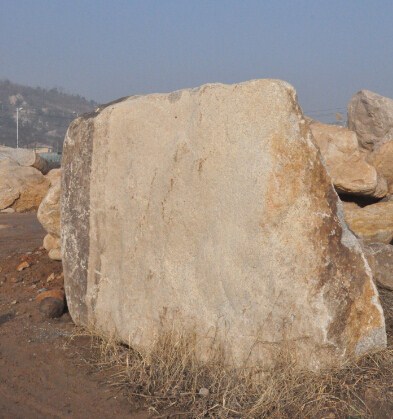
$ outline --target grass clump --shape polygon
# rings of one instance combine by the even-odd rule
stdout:
[[[225,418],[393,418],[393,349],[390,345],[387,349],[365,355],[349,362],[343,367],[323,370],[316,372],[300,369],[288,350],[280,350],[273,368],[237,368],[229,367],[222,349],[213,350],[208,359],[201,361],[197,351],[196,335],[192,332],[179,332],[174,329],[162,332],[148,354],[142,353],[116,341],[90,333],[95,356],[91,361],[95,366],[112,371],[110,384],[122,390],[134,401],[148,408],[157,417]],[[393,310],[386,312],[387,329],[391,330]],[[393,299],[391,292],[388,297]]]

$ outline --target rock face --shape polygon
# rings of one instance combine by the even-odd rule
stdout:
[[[393,140],[393,100],[382,96],[367,90],[362,90],[354,95],[351,99],[348,105],[348,127],[357,133],[358,139],[361,146],[368,150],[372,150],[386,142]]]
[[[378,284],[380,286],[387,289],[393,291],[393,246],[389,244],[374,243],[369,245],[365,246],[364,250],[368,261],[373,273],[374,279]]]
[[[14,161],[7,158],[0,160],[0,210],[11,208],[18,212],[23,212],[37,209],[48,190],[49,186],[49,182],[41,172],[32,167],[21,166]]]
[[[377,242],[389,244],[393,238],[393,201],[386,201],[384,202],[380,202],[364,207],[364,208],[345,205],[345,218],[349,226],[352,230],[354,232],[367,243],[372,243]]]
[[[0,161],[4,159],[10,159],[16,162],[21,166],[28,167],[34,167],[45,175],[48,171],[48,165],[47,161],[39,156],[34,150],[29,149],[17,148],[19,149],[4,146],[0,146]]]
[[[51,185],[46,195],[42,201],[38,209],[37,216],[38,219],[44,228],[48,233],[44,239],[44,247],[49,253],[49,258],[56,260],[61,260],[60,241],[60,200],[61,178],[61,169],[53,169],[48,173],[47,178]]]
[[[328,171],[332,178],[333,183],[338,192],[360,195],[368,195],[378,197],[382,197],[386,195],[387,191],[387,186],[383,179],[378,179],[378,175],[376,169],[366,161],[366,153],[360,151],[358,145],[356,133],[345,128],[337,126],[324,124],[315,122],[310,124],[311,131],[325,161]]]
[[[294,89],[285,82],[270,80],[257,80],[233,85],[206,85],[196,89],[124,99],[74,121],[67,132],[63,155],[61,213],[63,263],[68,306],[75,323],[94,326],[146,351],[165,327],[190,329],[197,334],[201,358],[213,344],[222,344],[234,363],[261,361],[270,364],[279,345],[289,345],[302,364],[315,368],[386,344],[384,318],[370,270],[357,240],[344,223],[340,204],[297,103]]]

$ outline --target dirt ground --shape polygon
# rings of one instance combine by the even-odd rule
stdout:
[[[94,372],[83,360],[89,349],[86,338],[69,339],[76,331],[68,312],[58,319],[44,319],[40,313],[35,298],[44,289],[62,288],[61,263],[49,259],[45,251],[40,247],[45,233],[39,224],[34,213],[28,214],[0,214],[0,418],[135,418],[140,419],[149,417],[146,412],[137,412],[122,394],[118,394],[104,383],[106,374]],[[23,260],[31,266],[19,272],[15,269]],[[54,272],[55,279],[47,283],[47,278]]]

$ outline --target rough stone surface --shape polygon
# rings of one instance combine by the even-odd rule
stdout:
[[[17,148],[13,148],[4,146],[0,146],[0,160],[5,159],[10,159],[16,161],[20,166],[29,167],[34,167],[45,175],[48,171],[48,162],[44,159],[32,149]]]
[[[61,249],[62,248],[56,248],[49,250],[48,255],[50,259],[59,261],[62,260]]]
[[[54,169],[46,176],[51,185],[46,195],[42,201],[38,209],[37,216],[38,219],[44,228],[48,233],[45,237],[43,245],[48,252],[51,259],[57,260],[61,260],[60,225],[60,200],[61,178],[61,169]]]
[[[345,211],[345,218],[351,230],[367,243],[379,242],[384,243],[390,243],[393,238],[393,201],[385,201],[357,208],[353,206],[344,205]]]
[[[366,256],[373,273],[374,279],[378,284],[380,286],[387,289],[393,291],[393,246],[389,244],[373,243],[368,245],[364,246],[364,252]]]
[[[0,210],[11,207],[18,212],[22,212],[37,209],[48,190],[49,186],[49,182],[41,172],[34,168],[21,166],[8,159],[0,160]]]
[[[341,206],[296,101],[295,90],[284,81],[257,80],[235,85],[206,85],[197,89],[124,99],[74,121],[67,132],[63,155],[61,211],[63,263],[67,304],[74,321],[113,334],[139,348],[146,350],[166,327],[190,329],[197,333],[201,357],[214,344],[223,344],[233,362],[254,361],[270,362],[280,345],[290,346],[302,364],[315,368],[386,344],[384,318],[370,270],[357,240],[344,224]]]
[[[48,234],[44,237],[43,246],[47,251],[49,251],[53,249],[60,248],[60,238],[52,235],[51,234]]]
[[[351,99],[348,105],[348,127],[357,133],[359,144],[364,148],[368,150],[373,150],[384,143],[393,139],[393,100],[370,91],[366,90],[362,90],[354,95]]]
[[[368,159],[369,161],[387,181],[388,189],[391,195],[393,192],[393,140],[382,145],[370,155]]]
[[[60,191],[61,185],[59,177],[52,185],[49,189],[46,195],[42,201],[38,209],[37,215],[38,219],[46,231],[53,236],[60,237]]]
[[[58,168],[50,170],[46,176],[49,180],[51,185],[53,185],[61,181],[61,168]]]
[[[386,196],[387,190],[386,182],[378,181],[378,175],[376,169],[366,161],[366,153],[360,151],[358,145],[356,133],[340,126],[329,125],[320,123],[311,123],[310,127],[314,138],[326,163],[327,169],[338,192],[360,195],[368,195],[378,197]]]

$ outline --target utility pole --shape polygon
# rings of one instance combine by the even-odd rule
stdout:
[[[17,135],[16,148],[19,148],[19,111],[24,109],[22,108],[24,107],[18,107],[16,108],[17,114],[17,122],[16,120],[17,126],[17,132],[16,130]]]

